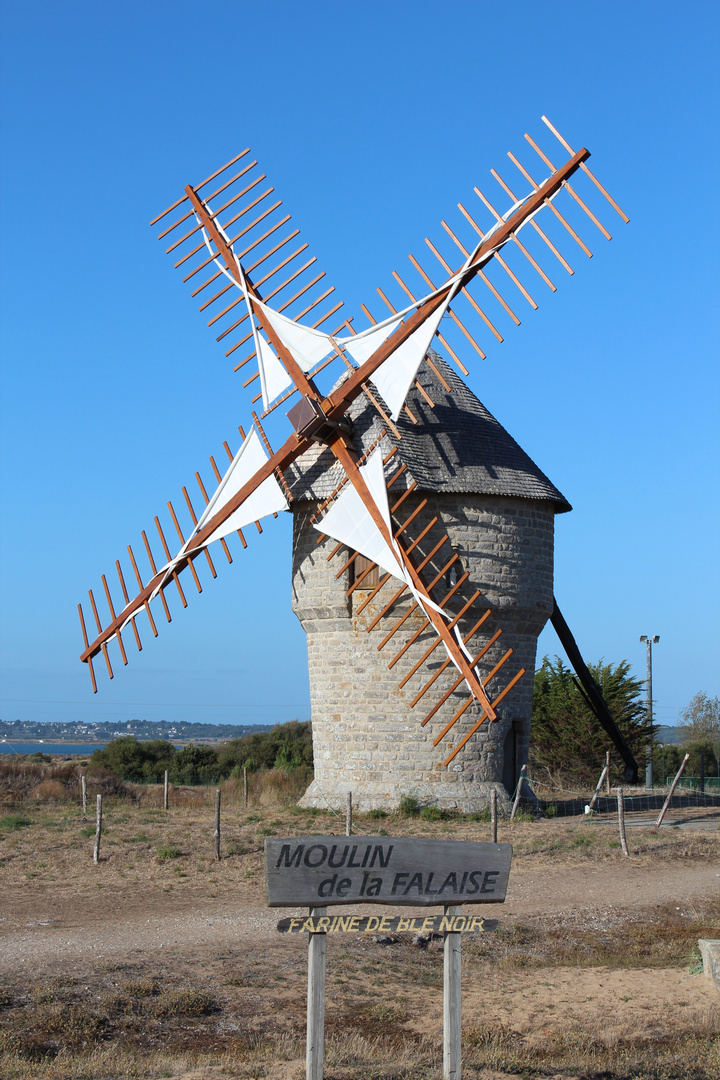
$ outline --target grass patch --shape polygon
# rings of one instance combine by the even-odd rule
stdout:
[[[0,818],[0,828],[10,831],[14,831],[31,826],[33,823],[29,818],[15,814],[11,814]]]
[[[160,860],[172,860],[182,857],[183,853],[177,846],[169,845],[160,845],[157,849],[157,858]]]

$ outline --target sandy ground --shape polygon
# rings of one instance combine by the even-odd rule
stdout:
[[[277,922],[280,917],[301,913],[300,909],[270,910],[256,890],[241,889],[247,895],[235,900],[226,895],[212,899],[202,895],[175,898],[158,890],[131,889],[74,898],[44,886],[25,887],[18,896],[4,894],[0,919],[0,971],[17,971],[24,966],[49,968],[82,958],[109,959],[140,949],[144,953],[173,947],[241,947],[251,941],[255,948],[278,945]],[[586,925],[605,925],[627,913],[675,902],[681,906],[720,893],[720,864],[680,865],[661,862],[655,865],[616,865],[593,868],[582,865],[545,869],[512,868],[506,902],[487,909],[492,917],[511,922],[516,917],[569,917]],[[377,908],[357,906],[344,909],[349,913],[377,914]],[[103,884],[103,865],[97,869],[95,885]],[[407,914],[406,909],[383,909],[383,913]]]
[[[88,839],[77,840],[81,821],[52,836],[28,829],[5,842],[0,852],[0,982],[17,987],[57,979],[105,986],[132,973],[149,974],[178,986],[191,984],[216,989],[231,1022],[266,1031],[276,1013],[296,1039],[304,1031],[307,938],[278,934],[277,919],[300,911],[269,909],[265,903],[260,816],[282,834],[290,819],[274,820],[270,811],[247,821],[239,814],[234,834],[237,850],[217,864],[209,856],[206,830],[188,817],[169,823],[143,819],[124,816],[112,819],[101,865],[92,866]],[[568,934],[626,932],[672,913],[695,920],[720,894],[720,827],[713,821],[699,840],[678,839],[676,849],[657,853],[634,842],[635,855],[627,860],[597,833],[598,852],[537,852],[538,837],[562,835],[567,846],[584,837],[583,823],[526,825],[503,837],[516,845],[506,902],[482,911],[503,929],[532,927]],[[661,1039],[678,1028],[720,1032],[720,994],[711,981],[692,971],[689,961],[651,967],[543,964],[492,966],[466,937],[463,973],[463,1032],[489,1028],[520,1034],[527,1044],[574,1032],[579,1040]],[[406,941],[388,948],[366,937],[337,934],[328,939],[328,1038],[347,1030],[357,1012],[367,1024],[388,1009],[409,1035],[442,1043],[442,945],[438,941],[422,952]],[[158,861],[157,843],[174,839],[185,850],[182,859]],[[304,1075],[298,1063],[274,1066],[266,1075],[286,1080]],[[207,1069],[182,1075],[210,1080],[217,1074]],[[377,914],[379,909],[367,906],[346,911]],[[299,831],[307,823],[291,822]]]

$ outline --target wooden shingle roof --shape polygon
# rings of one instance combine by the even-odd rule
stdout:
[[[386,454],[394,445],[398,449],[392,460],[392,472],[403,462],[407,467],[406,476],[425,492],[493,495],[552,502],[558,514],[572,509],[562,494],[464,383],[438,355],[431,351],[429,355],[452,389],[452,394],[446,391],[424,361],[416,378],[435,405],[433,409],[415,386],[411,389],[406,402],[419,422],[414,425],[404,412],[396,424],[401,436],[399,440],[389,431],[381,446]],[[307,453],[285,474],[295,499],[327,499],[344,474],[327,449],[319,447],[315,453]],[[384,426],[375,409],[361,395],[351,411],[354,443],[360,454],[378,437]]]

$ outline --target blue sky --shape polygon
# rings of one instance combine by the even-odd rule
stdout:
[[[274,522],[172,621],[109,682],[101,670],[96,697],[83,664],[76,606],[166,503],[247,416],[247,399],[147,222],[194,183],[249,145],[350,311],[380,307],[376,294],[453,212],[477,184],[501,200],[489,168],[511,177],[508,150],[524,156],[524,131],[551,147],[539,117],[545,112],[574,146],[591,149],[590,165],[632,219],[626,227],[609,207],[601,213],[614,238],[608,244],[588,222],[582,231],[595,256],[589,261],[567,237],[558,242],[577,273],[572,278],[543,259],[559,291],[532,288],[540,310],[517,308],[523,325],[508,328],[504,344],[485,337],[486,362],[467,355],[471,387],[569,499],[575,509],[557,520],[556,596],[587,660],[628,660],[644,675],[643,633],[662,635],[653,658],[658,720],[671,724],[694,692],[720,693],[718,633],[718,406],[717,47],[720,10],[716,3],[490,4],[366,3],[36,3],[20,4],[3,3],[2,122],[2,506],[0,718],[49,720],[164,719],[265,722],[310,715],[304,636],[290,609],[290,534],[287,521]],[[561,651],[551,630],[544,631],[538,656]]]

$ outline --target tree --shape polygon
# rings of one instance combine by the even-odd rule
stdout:
[[[174,783],[196,783],[207,782],[217,779],[219,775],[218,757],[215,749],[209,746],[189,744],[177,752],[174,758],[171,775]]]
[[[720,699],[716,696],[711,699],[704,692],[699,692],[692,697],[688,705],[680,711],[681,722],[678,726],[678,732],[682,743],[700,740],[709,740],[715,744],[720,743]]]
[[[93,751],[90,761],[92,766],[105,768],[124,779],[146,780],[162,778],[165,769],[170,769],[176,752],[172,744],[164,740],[152,740],[140,743],[134,736],[123,736],[113,740],[103,749]]]
[[[230,740],[219,747],[217,753],[219,765],[223,775],[227,775],[234,769],[234,775],[240,775],[243,767],[253,770],[261,768],[283,768],[287,770],[303,766],[312,766],[313,760],[311,724],[307,722],[295,721],[278,725],[266,732],[255,732],[238,739]]]
[[[535,764],[550,770],[571,771],[581,780],[587,782],[597,779],[598,765],[604,759],[610,740],[593,713],[575,679],[573,672],[556,656],[552,661],[546,656],[535,674],[530,743],[531,757]],[[642,698],[643,682],[631,675],[629,662],[624,660],[616,665],[599,662],[588,667],[603,696],[614,719],[636,758],[643,759],[647,740],[647,720],[645,704]]]

